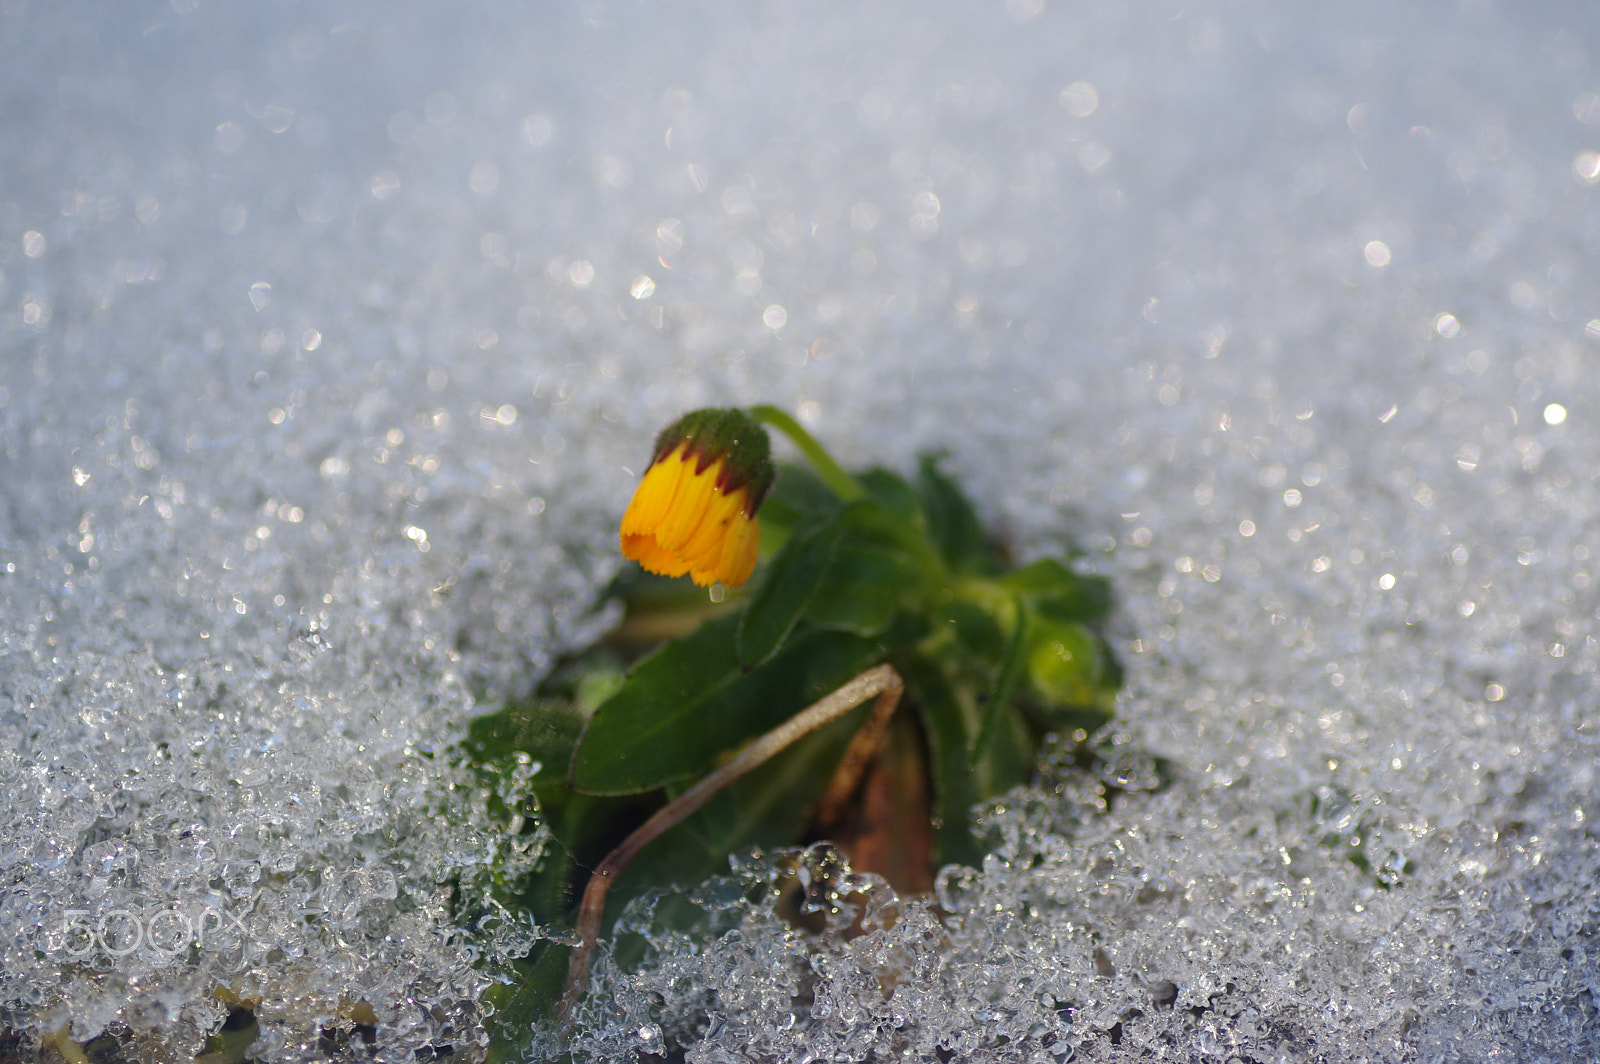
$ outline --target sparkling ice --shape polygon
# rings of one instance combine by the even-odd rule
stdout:
[[[1116,585],[1126,682],[1106,781],[1054,768],[983,815],[991,855],[976,869],[944,869],[934,898],[901,898],[866,880],[862,936],[795,931],[769,903],[776,859],[755,854],[686,896],[704,915],[687,929],[640,902],[619,926],[649,946],[639,966],[601,959],[569,1044],[576,1059],[1090,1061],[1588,1061],[1600,1056],[1600,734],[1595,697],[1600,568],[1600,22],[1589,5],[1005,2],[482,5],[0,1],[0,837],[0,1020],[30,1045],[60,1029],[125,1042],[125,1059],[192,1060],[235,1001],[255,1007],[258,1061],[322,1059],[365,1031],[377,1060],[475,1059],[486,1039],[482,993],[547,930],[495,907],[494,886],[537,860],[544,840],[495,813],[546,765],[482,780],[452,750],[469,717],[532,685],[555,655],[604,629],[595,594],[618,567],[614,526],[657,426],[697,404],[773,401],[793,411],[849,463],[908,467],[919,449],[940,448],[1023,559],[1079,543]]]

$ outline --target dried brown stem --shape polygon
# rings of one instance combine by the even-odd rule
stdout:
[[[570,960],[565,991],[557,1016],[564,1022],[587,987],[591,957],[598,940],[607,892],[612,882],[644,846],[703,806],[721,790],[807,734],[849,712],[871,696],[879,699],[860,734],[872,733],[865,755],[857,750],[858,742],[853,740],[846,756],[857,755],[863,766],[882,739],[883,730],[903,691],[903,681],[891,665],[884,664],[862,672],[850,681],[744,747],[736,755],[656,813],[618,845],[593,871],[583,896],[576,929],[580,941]]]
[[[845,807],[855,793],[868,766],[884,747],[889,722],[895,707],[895,700],[880,699],[865,722],[850,740],[820,801],[813,819],[817,825],[830,825],[838,821]]]

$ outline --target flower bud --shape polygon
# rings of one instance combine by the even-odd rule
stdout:
[[[759,524],[756,514],[774,478],[767,431],[750,415],[739,409],[703,409],[685,415],[658,435],[652,460],[621,522],[621,548],[625,557],[639,562],[647,571],[668,576],[689,575],[698,586],[718,582],[732,588],[746,582],[754,568],[759,548]]]

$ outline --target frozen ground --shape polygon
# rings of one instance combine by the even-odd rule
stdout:
[[[847,943],[797,938],[764,910],[709,897],[706,929],[603,981],[574,1047],[598,1060],[681,1044],[691,1060],[1591,1060],[1600,1055],[1600,735],[1595,694],[1600,517],[1600,16],[1587,4],[963,3],[446,5],[0,0],[0,1020],[27,1031],[127,1029],[150,1059],[184,1059],[222,1017],[214,987],[260,1001],[263,1060],[298,1061],[371,1004],[381,1059],[410,1060],[429,1042],[472,1056],[485,982],[537,932],[516,924],[452,925],[447,884],[482,890],[492,865],[523,862],[445,751],[475,706],[527,686],[554,652],[592,627],[585,605],[615,566],[614,523],[657,426],[694,404],[771,401],[794,409],[849,462],[899,465],[938,445],[1026,556],[1083,541],[1117,582],[1128,686],[1119,717],[1128,749],[1171,758],[1177,783],[1100,812],[1093,792],[1053,777],[991,816],[997,855],[944,881],[945,926],[907,899],[893,928]]]

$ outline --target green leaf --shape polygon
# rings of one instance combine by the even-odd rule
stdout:
[[[576,790],[594,794],[623,794],[652,789],[672,779],[691,774],[703,758],[703,736],[684,728],[684,717],[709,696],[726,687],[740,670],[736,651],[737,615],[709,620],[687,636],[663,646],[637,664],[617,692],[597,709],[572,757],[569,784]],[[654,771],[661,765],[655,754],[665,755],[666,772]],[[718,740],[724,745],[736,740],[731,735]]]
[[[490,987],[483,996],[492,1009],[485,1024],[492,1036],[486,1058],[487,1064],[521,1064],[526,1058],[526,1047],[531,1041],[535,1028],[554,1019],[556,1008],[564,992],[570,948],[546,939],[537,944],[527,960],[516,963],[518,981],[513,984],[497,984]]]
[[[691,816],[642,849],[612,887],[606,904],[607,928],[636,896],[673,885],[691,886],[718,872],[726,872],[728,853],[751,846],[782,847],[799,843],[819,799],[848,743],[870,709],[871,701],[807,736],[731,786]],[[592,867],[654,808],[638,796],[631,799],[601,798],[573,794],[568,806],[587,806],[584,823],[551,823],[558,834],[582,841],[585,860],[566,861],[560,874],[567,875],[568,906],[559,909],[530,902],[530,893],[521,897],[542,924],[571,922],[567,911],[583,887],[584,877],[570,878],[581,869]],[[686,789],[687,781],[665,788],[670,797]]]
[[[945,603],[938,614],[938,622],[946,628],[954,641],[953,653],[960,658],[978,657],[989,663],[997,665],[1003,660],[1007,641],[1005,634],[990,612],[974,602],[955,598]]]
[[[816,805],[832,777],[847,746],[870,712],[874,700],[870,700],[798,741],[763,765],[760,770],[741,778],[684,822],[681,829],[692,835],[710,853],[722,856],[747,846],[778,847],[795,845],[810,822]],[[717,866],[725,870],[725,860]]]
[[[768,660],[783,644],[822,583],[842,531],[838,519],[830,519],[819,526],[796,532],[774,559],[741,615],[737,632],[738,656],[741,665],[748,668]]]
[[[878,467],[874,467],[856,476],[857,480],[869,497],[898,520],[914,527],[921,527],[923,520],[922,509],[917,492],[904,478],[889,470]]]
[[[644,894],[672,886],[693,886],[713,874],[727,871],[727,852],[711,848],[689,828],[704,810],[699,813],[673,828],[643,848],[630,863],[626,871],[613,882],[607,898],[603,927],[608,933],[614,922],[632,900]],[[573,895],[579,894],[587,883],[590,864],[583,867],[572,887]],[[636,827],[646,819],[642,816],[631,822],[630,827]],[[605,852],[595,858],[596,863],[604,858]],[[612,843],[620,843],[623,838],[617,837]],[[616,799],[590,799],[610,802]]]
[[[573,758],[569,784],[583,793],[616,795],[650,790],[680,779],[697,778],[715,766],[721,754],[751,737],[767,731],[872,664],[879,652],[877,644],[849,633],[805,628],[794,633],[775,657],[753,670],[741,670],[734,644],[739,617],[712,619],[691,635],[661,648],[635,668],[621,688],[595,712]]]
[[[864,636],[878,635],[888,627],[898,609],[915,606],[922,576],[915,563],[901,551],[872,544],[846,541],[839,544],[817,590],[806,609],[805,619],[817,627],[849,631]]]
[[[1096,706],[1100,700],[1103,665],[1099,644],[1094,634],[1080,624],[1042,618],[1033,626],[1027,658],[1027,674],[1032,691],[1047,705],[1067,708]]]
[[[1042,613],[1066,621],[1095,621],[1104,618],[1111,608],[1110,582],[1100,576],[1077,574],[1056,558],[1044,558],[1004,575],[996,582],[1001,586],[1025,597]]]
[[[950,567],[957,572],[981,572],[991,567],[994,560],[994,551],[974,508],[957,483],[938,468],[938,456],[926,454],[920,457],[917,480],[929,534]]]
[[[804,525],[823,518],[839,509],[841,505],[839,498],[810,467],[784,464],[778,467],[778,475],[759,511],[763,553],[781,546],[794,531]]]
[[[999,729],[1002,717],[1010,712],[1012,696],[1024,661],[1029,625],[1028,612],[1019,599],[1014,602],[1016,619],[999,668],[986,695],[983,720],[970,750],[969,767],[976,769],[987,754]]]
[[[557,700],[540,700],[533,702],[511,704],[499,712],[478,717],[470,722],[464,747],[476,762],[487,763],[517,752],[525,752],[542,765],[541,775],[558,779],[563,768],[569,762],[584,726],[583,718],[570,703]]]
[[[982,797],[976,776],[966,764],[970,738],[975,730],[975,714],[938,664],[916,654],[895,662],[909,686],[929,750],[929,766],[932,785],[931,818],[934,825],[935,863],[977,864],[982,855],[971,830],[968,812]]]

